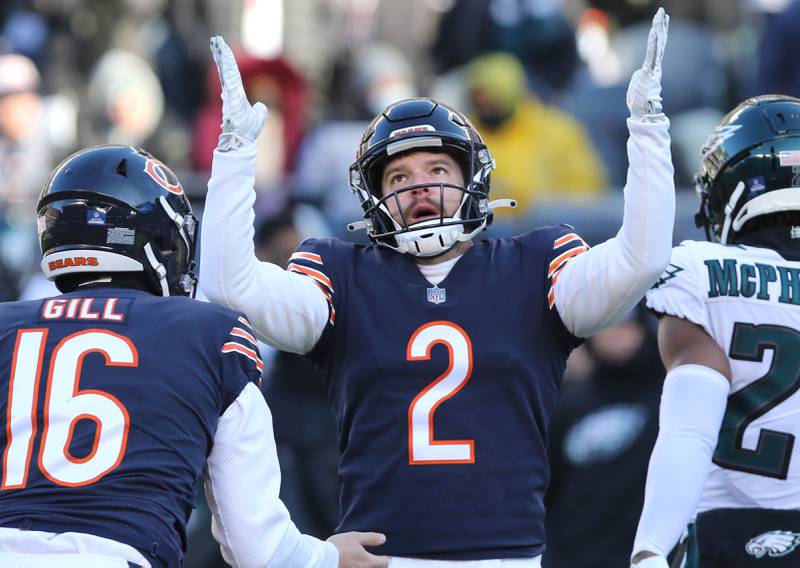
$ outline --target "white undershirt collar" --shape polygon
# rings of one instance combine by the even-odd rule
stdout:
[[[447,276],[453,267],[463,254],[456,257],[434,264],[419,264],[417,265],[420,271],[427,281],[434,286],[438,286]]]

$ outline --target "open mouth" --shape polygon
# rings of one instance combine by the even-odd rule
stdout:
[[[437,208],[430,205],[425,204],[414,207],[409,218],[409,223],[412,224],[433,219],[439,219],[440,214]]]

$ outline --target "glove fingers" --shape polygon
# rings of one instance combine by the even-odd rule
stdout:
[[[658,37],[658,46],[656,58],[656,66],[660,69],[662,60],[664,55],[666,45],[668,36],[669,20],[669,16],[665,14],[660,27],[660,31]]]
[[[219,40],[225,42],[218,36],[213,36],[210,41],[210,48],[218,73],[220,79],[220,83],[224,85],[222,74],[221,65],[221,53],[219,44]]]
[[[211,52],[219,74],[221,85],[222,111],[223,118],[222,125],[223,134],[236,134],[248,140],[253,141],[257,138],[262,128],[267,115],[267,107],[261,103],[257,103],[251,107],[244,89],[242,78],[233,53],[222,37],[216,35],[210,39]]]
[[[220,78],[223,93],[230,95],[234,95],[242,86],[242,80],[233,54],[230,48],[221,36],[215,36],[211,38],[211,46],[212,56],[215,62]]]
[[[648,71],[652,71],[660,67],[667,35],[668,17],[663,8],[659,8],[653,19],[647,42],[647,48],[644,61],[642,68]]]

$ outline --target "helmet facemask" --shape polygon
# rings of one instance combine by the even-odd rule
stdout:
[[[488,200],[490,175],[495,163],[476,131],[462,115],[429,99],[410,99],[391,106],[368,127],[359,152],[359,157],[350,169],[350,189],[358,198],[364,211],[364,220],[347,226],[351,230],[365,227],[371,240],[400,252],[420,257],[434,257],[444,253],[459,242],[471,240],[492,222],[491,206]],[[381,179],[385,167],[393,160],[413,152],[445,153],[452,157],[460,167],[465,181],[463,186],[452,183],[428,182],[407,186],[383,195]],[[416,222],[409,220],[401,209],[400,197],[407,192],[419,191],[426,188],[433,196],[432,200],[438,204],[438,217]],[[446,191],[458,191],[462,193],[459,205],[450,217],[445,209],[445,195]],[[400,213],[392,216],[392,210]]]

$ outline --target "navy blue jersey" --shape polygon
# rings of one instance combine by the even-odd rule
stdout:
[[[57,532],[73,531],[97,535],[133,546],[160,565],[179,566],[185,549],[186,527],[198,481],[210,452],[218,419],[249,381],[260,381],[261,365],[248,322],[239,314],[225,308],[181,297],[163,298],[136,290],[96,288],[43,300],[0,304],[0,445],[3,449],[2,476],[0,487],[0,526]]]
[[[413,258],[376,246],[353,245],[336,240],[308,240],[293,254],[288,269],[314,278],[330,300],[330,320],[311,356],[324,373],[339,428],[342,521],[337,531],[381,531],[388,535],[380,554],[448,559],[473,559],[536,556],[544,550],[543,498],[548,482],[546,431],[568,355],[579,341],[566,330],[553,304],[551,284],[567,260],[587,247],[567,226],[540,229],[516,238],[478,241],[457,262],[445,280],[435,287],[425,280]]]

